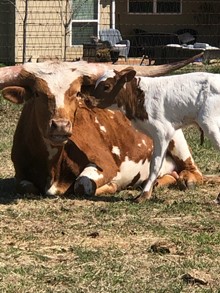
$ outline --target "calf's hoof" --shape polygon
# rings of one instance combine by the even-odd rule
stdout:
[[[150,200],[151,196],[151,192],[142,192],[141,194],[137,196],[134,200],[135,203],[143,203],[149,200]]]

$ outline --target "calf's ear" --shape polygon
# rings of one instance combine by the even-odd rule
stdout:
[[[11,86],[3,89],[2,92],[3,97],[13,103],[18,104],[22,104],[24,101],[27,95],[26,90],[25,88],[16,86]]]
[[[128,67],[123,70],[119,72],[116,73],[118,74],[121,81],[125,83],[128,82],[129,82],[135,77],[136,73],[136,72],[132,67]]]
[[[132,70],[128,71],[125,75],[125,80],[126,82],[130,82],[135,76],[136,75],[136,71],[135,70]]]

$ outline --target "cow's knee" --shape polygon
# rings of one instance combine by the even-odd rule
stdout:
[[[74,185],[74,194],[78,196],[85,196],[83,195],[91,196],[95,195],[96,191],[96,185],[95,181],[85,176],[81,176],[79,177],[78,177]]]
[[[163,176],[158,178],[157,179],[155,183],[154,187],[159,187],[168,186],[176,184],[177,180],[176,176],[175,176],[172,174],[167,174]]]

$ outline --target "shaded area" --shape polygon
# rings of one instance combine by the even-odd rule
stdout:
[[[17,193],[16,195],[15,184],[15,179],[13,178],[7,178],[5,179],[0,179],[0,204],[9,204],[17,200],[20,197]]]
[[[0,179],[0,204],[10,204],[15,202],[19,199],[37,200],[41,200],[43,196],[43,198],[55,198],[72,199],[84,201],[85,200],[89,200],[93,202],[115,202],[124,201],[123,197],[118,197],[114,195],[91,196],[87,196],[85,195],[80,197],[75,195],[71,193],[65,195],[59,196],[43,195],[39,194],[39,195],[28,194],[22,195],[17,193],[16,190],[16,186],[15,179],[13,178],[6,178],[4,179]]]

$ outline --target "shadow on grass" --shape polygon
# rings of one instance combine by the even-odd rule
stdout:
[[[119,202],[124,201],[124,199],[120,197],[118,197],[114,195],[110,195],[94,196],[86,196],[88,195],[81,196],[77,196],[73,194],[66,194],[68,195],[64,195],[61,197],[76,200],[80,200],[82,201],[87,200],[95,202]]]
[[[9,204],[15,201],[20,198],[20,195],[17,194],[15,188],[15,182],[14,178],[7,178],[5,179],[0,179],[0,204]]]
[[[0,179],[0,204],[10,204],[15,202],[19,199],[37,200],[41,200],[43,198],[55,198],[59,197],[65,199],[70,199],[75,200],[73,199],[80,200],[88,200],[96,202],[100,201],[107,202],[115,202],[124,201],[125,199],[113,195],[99,196],[76,196],[73,194],[68,194],[60,196],[44,195],[39,194],[39,195],[28,194],[22,195],[17,193],[16,190],[16,186],[15,179],[13,178],[6,178],[4,179]]]
[[[70,192],[70,193],[64,195],[58,196],[38,194],[35,195],[31,194],[27,194],[23,195],[19,194],[16,192],[16,188],[15,179],[13,178],[6,178],[4,179],[0,179],[0,204],[10,204],[15,202],[20,199],[35,200],[40,200],[43,198],[51,198],[51,199],[59,197],[60,198],[67,199],[78,200],[82,201],[87,200],[95,202],[108,202],[112,203],[117,202],[122,202],[124,201],[129,202],[132,204],[137,204],[134,200],[137,195],[133,196],[134,195],[130,194],[131,190],[124,190],[115,194],[109,194],[98,196],[77,196]],[[164,204],[164,199],[159,198],[155,194],[150,200],[151,202]]]

